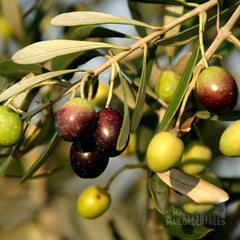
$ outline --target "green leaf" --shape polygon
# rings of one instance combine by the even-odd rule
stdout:
[[[47,160],[52,151],[55,146],[56,143],[59,139],[59,137],[56,131],[53,136],[44,150],[39,157],[25,174],[21,179],[20,183],[22,183],[33,176],[33,175]]]
[[[143,59],[142,70],[140,81],[140,85],[138,91],[135,108],[134,108],[131,120],[131,132],[134,133],[138,127],[141,119],[144,105],[145,101],[146,91],[146,85],[147,87],[146,80],[146,76],[147,58],[147,46],[145,46],[144,51]]]
[[[107,24],[111,23],[114,24],[122,24],[135,25],[150,28],[157,28],[154,26],[152,26],[146,23],[129,18],[119,16],[106,13],[90,11],[77,11],[75,12],[71,12],[65,13],[58,15],[52,19],[51,20],[51,24],[59,26],[73,26],[86,25]]]
[[[188,6],[187,3],[183,2],[185,1],[179,0],[127,0],[130,2],[136,2],[151,3],[164,4],[168,4],[179,5]]]
[[[130,120],[128,104],[126,87],[125,84],[124,79],[120,71],[120,69],[117,70],[119,70],[118,73],[122,85],[124,100],[124,113],[122,126],[120,131],[117,143],[116,149],[119,151],[123,149],[126,145],[129,139],[130,129]]]
[[[82,52],[78,52],[60,56],[56,57],[52,59],[52,69],[53,71],[67,69],[72,69],[76,68],[81,65],[98,56],[101,56],[102,54],[96,50],[88,50],[90,51]]]
[[[181,239],[202,239],[210,230],[206,227],[204,225],[204,221],[206,221],[206,216],[202,215],[191,215],[185,212],[179,208],[170,208],[168,210],[164,220],[163,219],[162,215],[159,216],[162,222],[168,230],[168,231],[171,235],[176,236]]]
[[[156,46],[157,45],[166,46],[175,46],[184,44],[198,37],[199,31],[199,24],[194,25],[178,33],[171,36],[162,38],[155,41]],[[220,15],[222,20],[226,18],[233,13],[237,6],[236,2],[234,5],[233,5],[229,8],[222,11]],[[215,15],[208,19],[206,23],[205,30],[207,30],[216,24],[216,20],[217,16],[215,13]]]
[[[82,26],[78,27],[72,31],[71,31],[69,35],[70,39],[75,40],[77,40],[89,38],[107,38],[114,37],[123,38],[127,38],[131,37],[127,34],[117,31],[103,27],[95,26],[94,25],[92,26],[86,25],[88,26]]]
[[[2,102],[15,95],[25,91],[26,90],[35,86],[38,84],[43,82],[49,79],[57,77],[64,74],[71,73],[79,71],[83,71],[84,70],[76,69],[73,69],[69,70],[62,70],[51,72],[46,73],[39,75],[27,78],[25,78],[8,88],[3,92],[0,95],[0,102]]]
[[[160,130],[163,130],[171,120],[174,116],[180,105],[185,93],[187,89],[187,87],[191,79],[192,73],[196,64],[198,58],[199,48],[199,43],[197,42],[196,44],[193,52],[186,68],[181,78],[174,95],[160,124]]]
[[[23,65],[15,63],[11,60],[0,61],[0,75],[5,76],[9,78],[20,79],[27,75],[27,74],[31,72],[35,74],[36,75],[40,74],[47,71],[45,70],[43,66],[39,64],[35,64]]]
[[[38,63],[41,62],[46,61],[55,57],[63,55],[77,52],[81,52],[94,49],[105,48],[112,48],[124,50],[128,49],[128,47],[126,47],[118,46],[101,42],[80,41],[74,40],[70,40],[57,39],[53,40],[48,40],[35,43],[28,46],[18,51],[12,56],[12,60],[17,63],[24,64]]]
[[[151,194],[154,204],[155,208],[162,214],[164,215],[166,212],[168,208],[168,204],[169,196],[168,188],[166,184],[162,182],[156,174],[152,173],[150,177],[149,178],[149,190]]]

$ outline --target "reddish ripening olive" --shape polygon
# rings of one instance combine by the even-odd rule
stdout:
[[[74,171],[79,177],[84,178],[95,178],[99,176],[103,173],[107,166],[109,161],[109,157],[98,151],[94,149],[93,149],[92,145],[88,142],[84,144],[79,141],[77,142],[73,142],[72,147],[71,145],[70,153],[71,165]]]
[[[110,157],[114,157],[119,155],[123,152],[125,148],[120,151],[119,152],[116,148],[118,138],[121,128],[123,119],[121,113],[118,111],[112,108],[104,108],[97,113],[96,128],[93,135],[93,143],[98,151],[100,151],[110,156]]]
[[[205,108],[209,111],[216,114],[220,115],[232,110],[235,106],[237,101],[238,95],[238,91],[236,83],[233,77],[227,71],[220,67],[216,66],[211,66],[202,71],[197,79],[196,88],[197,95],[200,101]]]
[[[83,98],[77,97],[72,99],[71,99],[62,105],[60,109],[58,111],[56,115],[55,122],[55,126],[56,130],[58,133],[64,140],[69,141],[76,141],[82,136],[90,129],[91,129],[94,124],[96,117],[96,113],[92,103],[85,99]]]

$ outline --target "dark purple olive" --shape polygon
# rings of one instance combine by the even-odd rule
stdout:
[[[112,108],[104,108],[97,113],[97,117],[95,129],[93,136],[93,143],[98,151],[100,151],[110,156],[110,157],[114,157],[119,155],[123,152],[125,148],[118,151],[116,148],[117,142],[122,125],[123,118],[120,112]]]
[[[58,111],[55,118],[55,126],[56,130],[61,137],[66,141],[76,141],[82,137],[80,136],[82,136],[93,127],[96,117],[96,113],[94,108],[92,104],[88,100],[78,97],[76,98],[70,99],[70,100],[63,104],[59,110]]]
[[[224,114],[232,110],[235,106],[237,101],[238,95],[238,90],[237,85],[233,77],[227,71],[220,67],[216,66],[211,66],[202,71],[199,76],[197,80],[196,86],[196,90],[198,98],[202,104],[208,111],[219,115]]]
[[[73,142],[72,147],[71,145],[70,153],[71,165],[74,171],[79,177],[84,178],[95,178],[99,176],[103,173],[107,166],[109,161],[109,157],[106,155],[92,148],[91,144],[87,142],[84,144],[79,141],[77,142]]]

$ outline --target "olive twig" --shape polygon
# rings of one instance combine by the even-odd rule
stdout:
[[[113,94],[114,81],[115,77],[116,69],[116,65],[114,62],[112,65],[112,69],[110,75],[110,80],[109,78],[110,83],[108,95],[107,101],[105,106],[107,109],[110,105],[110,104]]]
[[[207,16],[206,12],[203,12],[199,14],[199,44],[202,57],[202,58],[205,68],[209,67],[208,66],[207,58],[206,58],[204,46],[203,39],[203,33],[204,31],[207,18]]]
[[[240,40],[236,38],[233,34],[231,34],[229,35],[227,40],[232,43],[240,50]]]

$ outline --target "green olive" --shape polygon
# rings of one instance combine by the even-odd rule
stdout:
[[[80,216],[84,218],[91,219],[96,218],[100,216],[105,212],[106,212],[109,207],[111,202],[111,198],[109,194],[103,189],[97,186],[90,186],[90,187],[83,191],[81,195],[79,197],[77,203],[77,211]]]
[[[92,98],[92,103],[96,106],[102,108],[105,106],[107,99],[109,90],[103,83],[99,81],[98,88],[96,93],[93,99]]]
[[[159,98],[163,100],[165,102],[169,104],[175,92],[180,79],[180,77],[178,74],[171,70],[166,70],[161,73],[156,82],[155,91]]]
[[[185,203],[184,203],[182,207],[184,211],[188,213],[193,215],[201,213],[205,213],[209,211],[214,208],[214,204],[212,203],[202,203],[198,204],[194,202],[190,201]]]
[[[202,172],[209,163],[211,161],[212,155],[210,148],[199,141],[193,141],[186,146],[181,160],[181,167],[183,171],[189,174],[194,175],[199,173]]]
[[[176,164],[181,158],[183,153],[184,147],[183,141],[171,133],[169,132],[160,132],[153,137],[150,142],[147,149],[147,162],[149,167],[152,171],[159,172],[163,172],[168,170]]]
[[[221,136],[219,146],[220,151],[225,155],[234,157],[235,156],[240,156],[240,137],[239,139],[240,133],[240,120],[238,120],[233,123],[227,128],[225,130]]]
[[[122,154],[122,156],[129,156],[135,154],[136,152],[137,138],[135,133],[131,134],[130,135],[129,142],[127,147]]]
[[[19,140],[23,133],[23,125],[21,119],[17,113],[11,108],[6,106],[0,106],[0,146],[11,146],[16,144]]]

